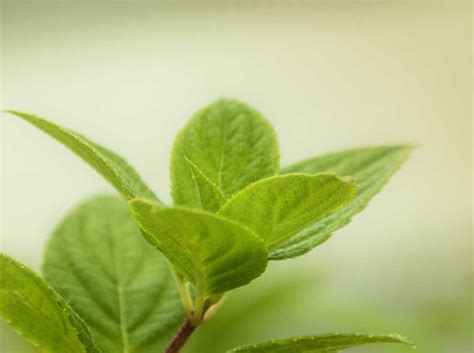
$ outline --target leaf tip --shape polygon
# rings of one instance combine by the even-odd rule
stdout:
[[[410,153],[417,149],[421,148],[423,146],[419,143],[403,143],[405,144],[401,144],[390,146],[388,147],[393,147],[393,148],[403,152]]]
[[[407,338],[398,334],[389,334],[388,336],[390,337],[399,343],[404,344],[412,348],[412,349],[416,349],[416,347],[415,343],[411,341]]]
[[[3,113],[8,114],[15,115],[19,116],[17,115],[26,114],[15,110],[9,109],[4,109],[6,110],[1,110],[0,112]]]

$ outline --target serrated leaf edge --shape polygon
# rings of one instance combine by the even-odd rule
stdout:
[[[103,156],[102,152],[94,146],[95,142],[89,141],[90,140],[81,134],[55,123],[50,120],[34,114],[13,110],[5,110],[1,112],[18,116],[25,121],[33,125],[25,116],[29,116],[43,121],[53,126],[70,137],[83,146],[90,152],[96,156],[105,167],[114,172],[108,176],[118,181],[121,191],[125,191],[128,198],[133,198],[134,196],[133,192],[126,185],[123,178],[120,175],[115,167],[105,158]],[[71,148],[59,141],[58,141],[88,164],[92,164],[91,163],[71,149]],[[161,202],[154,194],[152,190],[148,188],[151,194],[153,195],[156,202],[161,203]],[[101,148],[108,150],[107,148],[97,144]],[[48,135],[48,133],[39,128],[44,133]],[[107,181],[108,181],[106,177],[102,175]]]
[[[279,174],[258,180],[248,185],[244,188],[239,191],[228,198],[221,208],[217,213],[219,215],[221,210],[229,203],[243,193],[249,188],[254,186],[265,182],[271,179],[276,179],[292,176],[317,177],[315,176],[331,176],[345,184],[352,186],[353,191],[350,196],[352,201],[357,192],[357,186],[354,182],[352,177],[348,176],[342,176],[344,177],[339,176],[334,173],[317,173],[313,174],[305,173],[288,173],[286,174]],[[330,213],[337,211],[340,207],[335,210]]]
[[[337,229],[320,238],[315,242],[308,245],[303,248],[299,249],[298,248],[298,244],[285,247],[285,253],[289,249],[297,249],[297,251],[292,253],[291,255],[278,255],[283,250],[279,249],[274,251],[269,254],[269,260],[275,261],[276,260],[281,260],[292,259],[304,255],[316,247],[330,238],[335,232],[349,224],[361,211],[365,209],[372,200],[385,186],[402,166],[409,158],[412,151],[419,146],[415,145],[405,145],[401,144],[399,145],[382,145],[385,147],[402,147],[407,149],[406,155],[401,158],[391,174],[387,178],[383,179],[383,184],[378,188],[373,191],[367,201],[358,205],[356,213],[350,217]],[[328,156],[344,152],[344,150],[327,153],[313,158]],[[286,241],[291,243],[299,233]],[[371,146],[374,148],[381,147],[383,146]],[[303,163],[306,161],[304,160],[296,163]],[[315,174],[308,174],[311,175],[321,174],[320,172]],[[295,174],[293,173],[289,173],[284,175]],[[285,168],[281,169],[283,173]],[[346,207],[350,204],[347,204],[343,207]],[[371,147],[364,147],[367,148],[371,148]],[[306,159],[311,160],[312,158]]]
[[[393,339],[393,342],[369,342],[365,344],[390,343],[398,343],[407,345],[416,350],[416,345],[403,336],[396,334],[381,334],[377,335],[356,333],[350,334],[345,334],[336,332],[322,335],[312,336],[297,336],[285,339],[277,339],[259,343],[247,345],[243,345],[232,349],[227,351],[226,353],[238,353],[240,349],[249,348],[258,348],[260,345],[285,343],[291,341],[296,342],[303,339],[308,339],[315,340],[323,338],[336,337],[341,336],[356,337],[354,338],[361,337],[371,339],[382,338],[380,339],[388,338]],[[331,347],[330,349],[341,349],[338,347]]]
[[[82,348],[85,353],[90,352],[87,348],[87,343],[81,338],[81,334],[78,329],[76,324],[73,319],[73,315],[76,320],[83,325],[84,329],[90,334],[89,329],[86,324],[82,319],[69,305],[49,284],[30,268],[22,264],[12,257],[0,251],[0,256],[6,259],[11,264],[12,264],[21,270],[28,272],[34,279],[42,282],[47,290],[53,297],[56,304],[63,310],[69,321],[75,333],[78,340],[82,344]],[[0,319],[1,319],[13,328],[13,330],[23,337],[34,346],[40,349],[46,349],[29,337],[29,334],[20,329],[10,321],[1,316]],[[94,345],[93,351],[100,353],[99,349]],[[95,345],[92,336],[90,336],[91,342]],[[69,342],[71,340],[66,337]]]

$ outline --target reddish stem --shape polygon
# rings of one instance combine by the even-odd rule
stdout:
[[[196,328],[194,325],[193,327],[189,321],[190,320],[186,320],[178,332],[168,346],[165,352],[166,353],[178,353],[185,344]]]

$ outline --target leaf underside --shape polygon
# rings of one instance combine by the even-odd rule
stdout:
[[[207,296],[215,295],[246,284],[261,274],[266,267],[268,254],[261,239],[246,228],[234,222],[213,214],[195,210],[176,208],[165,208],[143,199],[136,199],[129,202],[129,208],[133,216],[144,231],[154,238],[156,247],[162,251],[178,272],[196,288]]]
[[[221,99],[196,113],[176,138],[173,147],[170,167],[172,190],[172,196],[175,204],[179,206],[204,209],[210,211],[218,211],[217,200],[210,197],[205,200],[200,196],[203,194],[202,185],[206,180],[217,189],[217,193],[209,194],[219,198],[221,194],[226,199],[253,182],[276,174],[279,169],[279,156],[277,139],[272,127],[262,115],[246,105],[235,100]],[[196,170],[200,170],[198,175],[201,179],[196,181]]]
[[[138,197],[145,197],[160,202],[134,169],[121,157],[113,152],[89,140],[80,134],[37,116],[21,112],[12,111],[7,112],[22,119],[35,126],[61,143],[76,154],[93,168],[107,180],[110,184],[116,188],[119,193],[127,199]]]
[[[43,280],[31,270],[5,254],[0,253],[0,316],[16,331],[37,347],[42,353],[99,353],[85,324],[60,296]]]
[[[272,341],[258,344],[239,347],[228,351],[228,353],[271,353],[275,352],[282,353],[301,353],[305,352],[318,353],[334,353],[339,351],[345,349],[367,344],[380,343],[398,343],[412,346],[414,345],[399,335],[373,335],[351,334],[329,334],[318,336],[308,336],[296,337],[288,339]]]
[[[153,353],[162,351],[183,320],[183,316],[180,300],[168,265],[162,255],[142,238],[139,229],[129,213],[126,202],[119,198],[110,196],[99,196],[86,201],[71,212],[54,232],[48,244],[43,270],[47,281],[60,293],[81,316],[89,326],[96,342],[102,352],[133,353]]]
[[[276,250],[280,244],[307,226],[351,201],[356,191],[355,186],[351,181],[344,181],[333,175],[327,174],[312,175],[298,174],[289,174],[272,177],[255,182],[232,197],[222,208],[218,213],[224,216],[235,220],[247,226],[264,239],[265,244],[270,251]]]
[[[357,194],[354,200],[341,209],[321,219],[304,229],[270,253],[270,260],[279,260],[299,256],[304,254],[325,241],[337,230],[348,224],[354,215],[362,211],[368,203],[382,188],[407,159],[413,147],[408,145],[394,145],[390,146],[383,146],[353,149],[321,156],[292,165],[283,169],[280,174],[297,173],[333,173],[340,176],[352,176],[357,187]]]

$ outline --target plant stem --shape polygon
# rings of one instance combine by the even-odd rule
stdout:
[[[193,326],[189,320],[190,319],[186,319],[184,323],[166,349],[165,353],[178,353],[184,345],[195,330],[197,326]]]

